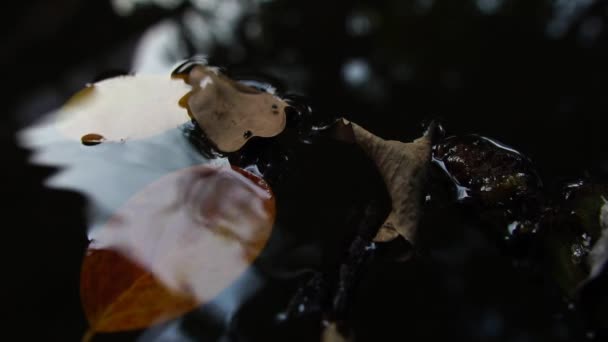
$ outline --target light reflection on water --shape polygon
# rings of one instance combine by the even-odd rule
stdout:
[[[165,287],[181,295],[192,296],[201,304],[212,303],[209,310],[222,321],[229,321],[245,296],[258,288],[261,281],[250,268],[269,238],[275,215],[274,202],[270,192],[254,176],[231,169],[226,158],[205,156],[191,141],[192,124],[178,101],[189,89],[180,79],[172,80],[168,74],[164,77],[140,75],[114,78],[90,85],[60,109],[50,114],[39,123],[20,132],[20,144],[34,151],[31,163],[61,168],[45,184],[51,188],[72,190],[84,194],[88,200],[87,215],[90,249],[97,251],[115,251],[149,273]],[[99,269],[82,269],[89,285],[83,287],[87,302],[92,304],[87,291],[95,291],[95,279],[129,276],[114,273],[112,269]],[[80,135],[104,137],[95,144],[80,142]],[[96,314],[90,324],[106,319]],[[87,263],[88,253],[83,267],[107,264]],[[113,331],[111,326],[104,326],[102,331]],[[245,282],[234,283],[244,276]],[[218,297],[227,288],[233,289]]]
[[[496,13],[500,9],[503,4],[504,0],[476,0],[476,4],[478,8],[482,13],[487,14],[492,14]]]
[[[597,0],[554,0],[552,8],[553,10],[552,17],[546,27],[546,31],[549,36],[555,38],[559,38],[565,34],[573,23],[578,19],[583,12],[594,4]]]

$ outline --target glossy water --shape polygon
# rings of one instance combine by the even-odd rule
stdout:
[[[128,116],[119,110],[112,114],[133,121],[120,127],[136,127],[137,131],[111,136],[94,127],[69,137],[47,130],[37,145],[24,145],[32,154],[6,143],[6,193],[11,197],[5,222],[19,222],[7,228],[6,268],[15,274],[7,292],[17,303],[13,316],[24,324],[12,328],[23,334],[40,332],[61,340],[79,340],[86,328],[78,287],[87,228],[101,226],[135,194],[168,174],[221,157],[261,175],[271,184],[277,198],[277,218],[268,244],[256,262],[214,299],[192,313],[150,329],[98,335],[97,340],[254,340],[318,340],[323,316],[315,307],[327,306],[339,285],[340,264],[363,264],[345,311],[350,330],[358,340],[393,340],[396,335],[412,340],[459,338],[466,340],[601,340],[603,335],[593,327],[602,318],[602,282],[569,309],[563,290],[578,280],[587,242],[593,232],[580,231],[578,222],[591,215],[579,215],[573,202],[561,203],[561,185],[582,178],[591,183],[605,183],[608,170],[604,129],[606,68],[606,6],[597,1],[447,1],[347,2],[274,1],[258,2],[234,1],[175,2],[170,6],[121,8],[119,17],[110,3],[74,5],[62,2],[65,12],[53,9],[54,16],[23,3],[23,18],[7,10],[7,23],[16,23],[18,29],[10,32],[2,68],[8,71],[5,104],[21,125],[59,106],[103,70],[116,69],[159,74],[164,81],[177,61],[199,52],[208,55],[211,64],[224,66],[227,73],[264,92],[269,84],[305,117],[292,123],[286,134],[270,140],[254,140],[238,153],[219,156],[191,123],[182,96],[170,103],[180,112],[180,121],[170,128],[139,136],[148,124],[138,108],[154,109],[154,98],[142,97]],[[473,183],[458,177],[461,201],[454,201],[454,187],[438,171],[430,186],[415,259],[398,263],[408,244],[401,240],[369,250],[370,254],[347,253],[371,197],[381,217],[387,201],[381,179],[357,148],[323,138],[325,126],[343,115],[383,137],[408,140],[422,133],[418,122],[439,116],[451,136],[476,133],[493,138],[486,142],[516,159],[498,140],[529,157],[542,185],[542,196],[522,206],[494,190],[499,177],[490,171]],[[560,209],[546,213],[534,236],[542,236],[543,227],[567,227],[556,236],[559,248],[516,237],[535,230],[534,219],[541,207]],[[305,288],[302,318],[278,321],[277,314],[301,308],[294,295]],[[95,146],[83,146],[81,138],[93,132],[107,139]],[[569,270],[564,279],[553,276],[552,254],[565,261],[556,268]],[[481,197],[483,205],[497,209],[487,216],[469,201]],[[514,174],[513,184],[536,180]],[[319,271],[328,287],[315,286]],[[599,319],[586,317],[587,312],[600,313]],[[569,187],[567,199],[573,199],[575,187]],[[238,138],[251,139],[244,129]]]

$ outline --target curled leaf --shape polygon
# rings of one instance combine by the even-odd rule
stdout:
[[[412,243],[415,238],[416,229],[420,214],[422,191],[431,155],[431,134],[426,134],[410,143],[391,140],[385,140],[376,136],[354,123],[343,120],[337,124],[336,136],[340,139],[357,143],[375,163],[382,177],[391,198],[392,209],[388,217],[382,225],[374,241],[389,241],[400,235]]]
[[[100,230],[92,232],[90,250],[84,260],[81,282],[81,294],[85,311],[92,330],[108,332],[142,328],[181,315],[197,305],[210,301],[239,277],[260,253],[270,235],[275,215],[274,198],[270,189],[262,179],[243,170],[224,167],[196,166],[172,173],[147,186],[134,196]]]

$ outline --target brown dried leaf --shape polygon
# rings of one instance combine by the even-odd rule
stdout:
[[[431,153],[431,139],[430,134],[426,134],[410,143],[405,143],[392,140],[385,140],[374,135],[356,124],[343,119],[338,125],[335,135],[340,139],[357,143],[375,163],[384,181],[392,201],[392,210],[377,234],[375,241],[388,241],[395,238],[399,234],[412,243],[415,238],[416,229],[420,213],[421,197]]]

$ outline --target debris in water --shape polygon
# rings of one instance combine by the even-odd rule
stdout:
[[[102,143],[105,139],[102,135],[94,133],[90,133],[81,137],[81,141],[83,145],[90,146],[98,145],[98,144]]]

